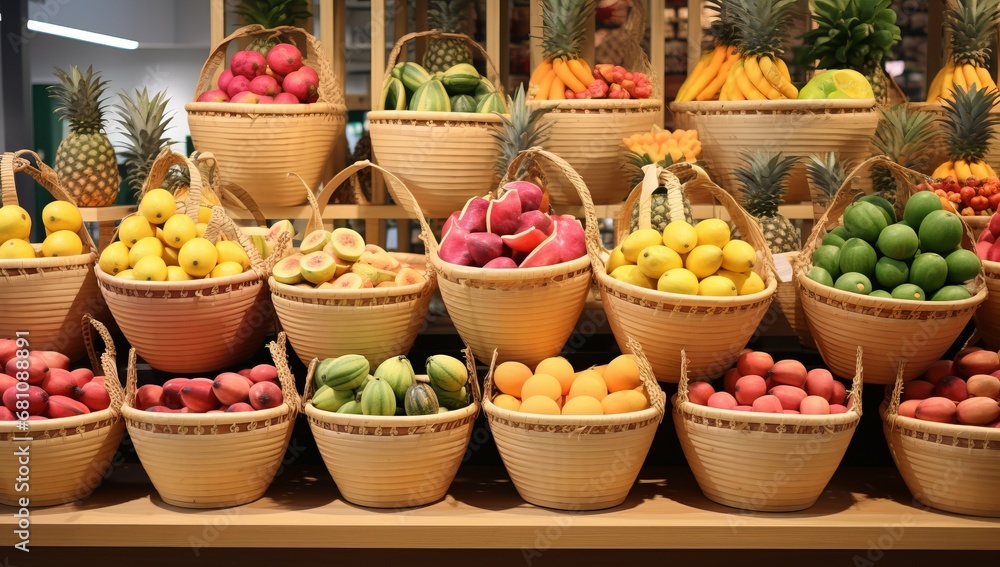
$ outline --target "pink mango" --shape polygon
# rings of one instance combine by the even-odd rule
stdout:
[[[542,242],[519,264],[521,268],[542,267],[561,263],[561,254],[562,252],[559,237],[561,224],[556,224],[551,235]]]
[[[986,259],[993,244],[989,242],[984,241],[976,242],[976,253],[978,257],[982,260]],[[985,234],[988,231],[984,231]]]
[[[980,243],[983,242],[987,242],[991,244],[995,242],[996,238],[990,230],[983,230],[976,241]]]
[[[252,79],[257,76],[264,74],[266,67],[266,61],[263,55],[254,51],[239,51],[233,55],[230,61],[231,72],[236,76],[242,76],[248,79]]]
[[[994,243],[989,250],[986,255],[985,260],[990,261],[996,262],[1000,262],[1000,243]]]
[[[461,212],[457,211],[451,214],[444,222],[442,226],[441,233],[442,235],[446,235],[450,229],[452,225],[457,219],[460,213]]]
[[[231,69],[227,68],[222,71],[219,77],[217,82],[218,90],[225,92],[228,85],[234,76]]]
[[[284,92],[279,92],[274,98],[273,102],[276,104],[300,104],[300,102],[297,97],[296,97],[290,93]]]
[[[274,97],[275,96],[282,92],[281,87],[273,77],[266,75],[261,75],[251,80],[249,87],[250,91],[262,96]]]
[[[236,95],[231,98],[230,102],[234,103],[251,104],[261,104],[265,98],[271,98],[262,96],[247,90],[236,94]]]
[[[492,260],[502,255],[503,248],[503,242],[500,236],[489,232],[475,232],[467,235],[466,242],[469,253],[477,266],[483,266]]]
[[[319,84],[300,69],[285,76],[282,82],[282,88],[286,91],[294,95],[302,102],[315,102],[318,97],[317,89]]]
[[[519,233],[524,231],[531,227],[539,228],[546,236],[550,235],[554,224],[552,218],[547,214],[538,210],[530,210],[521,213],[518,219],[518,224],[516,232]]]
[[[543,196],[542,190],[536,184],[525,181],[514,181],[504,185],[502,189],[518,192],[521,204],[521,212],[527,212],[539,209]]]
[[[250,79],[249,79],[240,75],[234,77],[228,84],[226,92],[230,99],[234,98],[237,94],[249,91]]]
[[[197,102],[227,102],[231,99],[226,92],[220,88],[208,91],[202,94],[198,97]]]
[[[468,232],[483,232],[487,231],[487,213],[491,202],[481,197],[473,197],[467,201],[462,210],[458,213],[455,222]]]
[[[290,44],[280,43],[269,50],[266,58],[268,67],[272,69],[281,75],[287,75],[302,68],[302,53],[295,46]]]
[[[557,241],[560,251],[560,262],[567,262],[580,258],[586,254],[586,237],[582,226],[579,221],[570,215],[559,215],[554,218],[554,222],[559,230],[554,229],[553,234],[558,233]]]
[[[502,236],[516,233],[519,217],[521,213],[521,202],[517,191],[507,191],[500,198],[490,201],[486,217],[486,230]]]
[[[530,227],[528,229],[511,235],[505,235],[501,237],[502,243],[507,245],[510,249],[520,252],[531,252],[543,241],[549,236],[538,228]]]
[[[468,249],[467,240],[470,233],[455,223],[450,228],[448,233],[443,237],[439,246],[438,255],[444,261],[454,264],[466,266],[474,266],[475,262]]]
[[[994,238],[1000,238],[1000,212],[993,214],[990,220],[988,227],[988,232],[990,232]]]
[[[499,256],[483,265],[483,268],[496,269],[504,269],[517,268],[518,266],[516,262],[511,257],[505,256]]]

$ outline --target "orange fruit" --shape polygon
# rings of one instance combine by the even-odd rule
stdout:
[[[640,372],[633,356],[629,354],[623,354],[612,360],[604,371],[603,376],[608,388],[608,392],[611,393],[626,390],[632,390],[641,385]]]
[[[570,362],[562,356],[557,357],[550,357],[539,362],[534,371],[536,375],[539,374],[547,374],[553,376],[560,382],[562,390],[560,395],[567,395],[575,378],[575,372]]]
[[[492,399],[495,406],[512,411],[518,411],[521,404],[520,400],[508,394],[501,394]]]
[[[605,414],[615,414],[633,412],[642,410],[649,406],[646,397],[641,393],[634,390],[624,390],[609,394],[601,402]]]
[[[571,400],[577,397],[582,396],[592,397],[599,401],[603,399],[608,393],[607,385],[604,380],[598,372],[592,369],[588,369],[580,372],[575,379],[567,396],[567,400]]]
[[[537,395],[526,399],[521,403],[519,411],[529,413],[555,415],[560,415],[561,412],[558,404],[548,396]]]
[[[566,402],[562,409],[562,415],[604,415],[604,410],[601,402],[594,398],[589,396],[578,396]]]
[[[553,376],[546,374],[534,374],[524,382],[521,392],[521,396],[522,400],[526,400],[531,397],[538,395],[542,395],[558,402],[562,395],[562,391],[560,381]]]
[[[521,392],[523,384],[533,374],[530,368],[522,363],[515,361],[508,361],[502,363],[495,368],[493,376],[494,382],[497,388],[501,393],[510,395],[521,399]]]

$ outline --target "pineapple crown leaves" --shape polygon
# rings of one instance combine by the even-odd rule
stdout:
[[[952,8],[946,9],[944,16],[944,25],[951,32],[950,43],[953,60],[959,64],[969,63],[984,67],[988,64],[995,37],[995,28],[1000,18],[1000,0],[957,0]]]
[[[714,39],[716,45],[730,46],[738,44],[739,33],[737,28],[734,23],[730,9],[731,0],[706,0],[705,7],[716,14],[716,18],[712,23],[710,27],[710,32]]]
[[[630,151],[625,151],[626,161],[624,168],[629,176],[630,180],[630,186],[634,187],[642,183],[645,175],[642,169],[645,166],[654,163],[652,157],[647,153],[640,154]],[[670,155],[668,154],[656,164],[664,169],[668,168],[675,163]]]
[[[729,7],[738,35],[737,47],[743,55],[770,56],[783,53],[787,38],[787,28],[791,24],[796,6],[796,0],[730,0]]]
[[[458,33],[461,29],[463,13],[468,0],[430,0],[427,13],[430,28],[449,33]]]
[[[834,196],[846,178],[845,164],[839,158],[835,151],[819,155],[810,155],[805,165],[807,177],[811,185],[817,188],[823,197],[822,201],[826,203]]]
[[[86,72],[81,72],[77,66],[73,66],[69,73],[59,68],[55,68],[54,75],[59,79],[60,84],[48,86],[50,97],[57,99],[61,105],[56,110],[64,119],[70,122],[71,131],[82,133],[95,133],[103,129],[104,125],[102,105],[106,100],[101,98],[108,85],[109,81],[103,80],[99,74],[94,74],[92,66],[88,67]]]
[[[124,91],[117,94],[121,102],[113,107],[118,117],[116,121],[120,126],[125,137],[124,147],[120,152],[125,160],[128,185],[136,192],[140,191],[143,183],[153,163],[163,148],[173,143],[163,135],[173,117],[163,114],[169,101],[164,90],[157,93],[150,99],[146,88],[141,91],[136,90],[133,96]]]
[[[496,164],[496,170],[498,177],[503,178],[508,170],[510,165],[519,153],[530,148],[543,145],[547,141],[552,122],[542,124],[540,120],[543,115],[547,113],[552,109],[542,108],[530,109],[526,103],[526,94],[522,83],[512,97],[508,95],[509,118],[502,114],[498,114],[503,124],[502,128],[492,131],[491,134],[501,149],[501,154]],[[512,179],[521,179],[529,167],[529,160],[524,160]]]
[[[541,0],[542,12],[542,35],[541,42],[543,55],[546,59],[564,56],[574,58],[578,56],[581,50],[581,46],[586,34],[589,21],[595,11],[597,2],[588,0]]]
[[[815,12],[813,16],[816,27],[803,34],[804,45],[796,52],[800,62],[811,67],[815,61],[817,68],[848,68],[860,70],[873,63],[880,64],[884,58],[891,56],[893,47],[901,40],[900,28],[896,25],[897,15],[893,10],[891,0],[815,0]]]
[[[904,103],[890,108],[880,110],[880,116],[872,142],[873,155],[885,155],[898,164],[911,169],[920,170],[926,166],[928,155],[927,150],[933,141],[936,133],[934,126],[935,116],[932,112],[909,110]]]
[[[244,21],[244,25],[255,24],[262,25],[265,29],[269,29],[281,26],[292,26],[301,20],[305,20],[311,17],[310,0],[240,0],[236,5],[234,10]]]
[[[991,140],[1000,122],[1000,118],[991,112],[1000,96],[997,91],[980,88],[973,90],[966,90],[957,84],[954,88],[954,100],[944,100],[943,105],[944,114],[941,119],[947,146],[947,154],[952,160],[964,159],[968,161],[982,161],[988,152]]]
[[[795,156],[784,157],[781,152],[773,153],[765,151],[745,151],[742,155],[743,166],[733,170],[733,175],[745,186],[742,194],[743,206],[750,214],[758,218],[776,216],[786,190],[785,179],[799,158]]]

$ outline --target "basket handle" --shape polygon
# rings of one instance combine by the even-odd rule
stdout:
[[[271,354],[272,360],[277,370],[282,392],[285,402],[290,407],[290,419],[294,420],[296,414],[301,406],[301,401],[295,387],[295,379],[288,362],[287,351],[287,338],[285,332],[281,330],[275,339],[266,346]]]
[[[904,361],[900,361],[898,365],[896,378],[892,387],[889,397],[889,402],[887,410],[887,417],[894,417],[898,416],[898,411],[901,400],[901,396],[903,391],[904,383],[903,377],[905,365]]]
[[[125,402],[125,392],[122,387],[118,373],[115,344],[110,332],[105,325],[87,312],[82,319],[82,329],[84,341],[95,372],[101,371],[105,377],[105,387],[111,400],[110,408],[116,419],[121,413],[121,409]],[[104,352],[98,357],[93,341],[92,333],[95,329],[105,343]]]
[[[218,163],[213,153],[209,152],[195,152],[191,157],[198,164],[210,162],[214,176],[207,179],[203,176],[203,189],[207,187],[209,179],[214,179],[214,186],[218,187],[217,191],[220,202],[227,202],[231,205],[239,207],[251,214],[259,227],[267,227],[266,218],[261,208],[251,194],[237,184],[224,180]]]
[[[16,152],[5,152],[0,157],[0,205],[18,205],[16,188],[15,173],[22,172],[26,173],[51,194],[56,200],[65,201],[76,205],[75,201],[62,187],[58,179],[57,173],[44,163],[36,153],[30,150],[20,150]],[[97,248],[84,222],[77,233],[85,247],[96,254]],[[23,156],[29,156],[34,159],[36,166],[32,166],[31,162]]]
[[[230,43],[242,38],[265,36],[272,37],[280,35],[297,33],[304,35],[308,48],[303,54],[304,62],[311,62],[315,59],[317,74],[320,80],[317,90],[319,97],[317,101],[343,105],[344,99],[331,63],[326,57],[317,38],[301,28],[290,26],[283,26],[267,29],[258,24],[252,24],[238,29],[221,41],[213,50],[204,64],[198,79],[194,96],[192,100],[196,100],[201,94],[209,90],[216,71],[226,63],[226,53]]]
[[[859,345],[856,352],[856,371],[852,381],[851,388],[848,394],[850,407],[848,411],[856,413],[860,417],[863,411],[862,404],[863,372],[863,347]]]
[[[484,385],[481,391],[476,368],[476,361],[471,347],[467,343],[463,351],[469,373],[469,383],[473,398],[476,403],[482,404],[484,394],[487,382],[492,384],[492,377],[498,354],[495,348],[488,367],[488,371],[484,381]]]
[[[618,214],[618,222],[615,227],[619,243],[628,234],[631,218],[631,213],[637,202],[640,208],[638,214],[640,228],[647,223],[647,228],[651,226],[652,209],[652,193],[661,186],[666,187],[668,194],[671,190],[683,192],[685,184],[696,177],[696,173],[690,168],[683,167],[680,163],[664,168],[654,163],[643,167],[645,173],[643,182],[635,186],[630,192]],[[646,178],[651,175],[648,168],[655,167],[656,175],[656,184],[649,188],[649,193],[646,192]],[[683,206],[677,210],[672,206],[669,220],[684,220]]]
[[[641,381],[649,399],[651,407],[655,408],[659,415],[659,422],[662,422],[664,416],[666,403],[666,396],[656,379],[651,366],[639,342],[629,335],[627,343],[628,350],[631,352],[639,368]]]
[[[137,386],[137,355],[133,346],[129,351],[126,374],[125,404],[134,407],[135,397]]]
[[[467,35],[443,32],[436,30],[426,30],[428,31],[415,32],[404,35],[397,40],[387,59],[387,67],[383,76],[388,80],[405,44],[410,41],[423,37],[428,37],[432,39],[457,39],[465,42],[484,57],[486,63],[487,73],[496,90],[506,105],[505,90],[500,79],[500,73],[489,55],[480,44]],[[373,109],[377,110],[378,100],[373,96]]]
[[[493,370],[496,360],[498,357],[498,350],[494,349],[491,359],[491,363],[490,370],[484,379],[482,394],[483,398],[493,400],[495,386],[494,381]]]
[[[304,411],[305,407],[305,404],[309,402],[315,392],[314,378],[319,362],[318,358],[314,357],[310,362],[307,371],[303,393],[299,399],[299,411]]]
[[[197,223],[199,207],[201,203],[202,189],[204,182],[200,171],[196,163],[189,158],[179,153],[172,151],[169,147],[162,150],[150,168],[150,172],[143,184],[140,191],[140,198],[152,189],[161,187],[170,168],[175,165],[187,167],[190,178],[189,190],[183,202],[178,204],[184,206],[184,213]]]

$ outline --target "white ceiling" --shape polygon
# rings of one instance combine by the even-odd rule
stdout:
[[[41,21],[134,40],[140,42],[140,48],[176,48],[209,47],[209,2],[205,0],[46,0],[38,1],[32,0],[28,7],[29,19]]]

